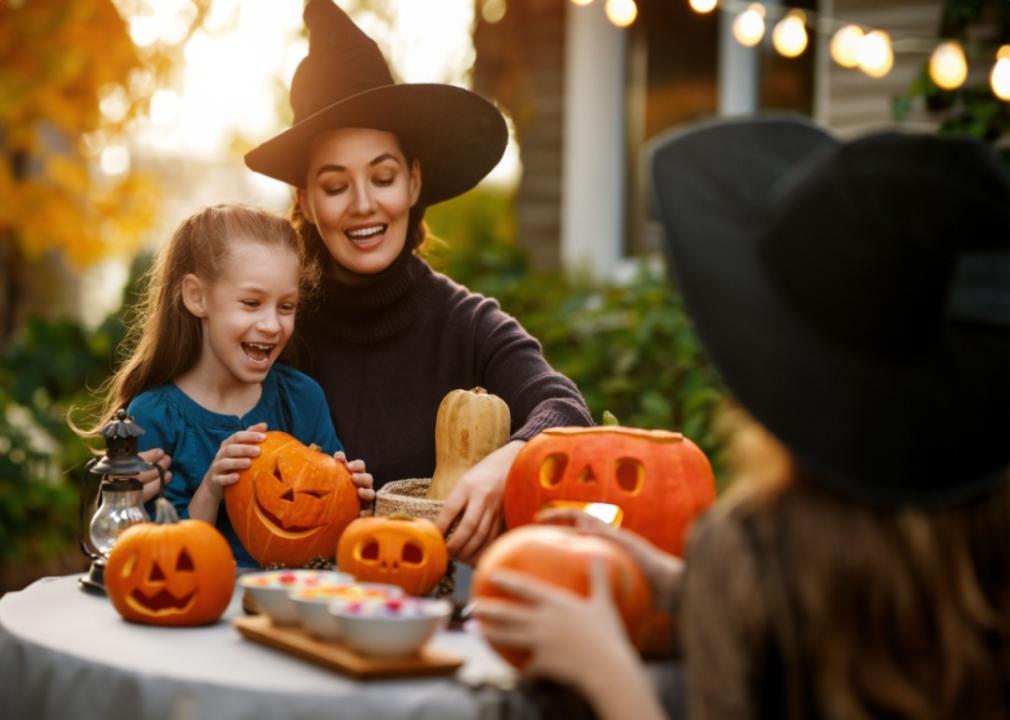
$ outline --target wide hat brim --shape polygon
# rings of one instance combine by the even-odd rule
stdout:
[[[476,93],[449,84],[387,84],[341,100],[318,111],[245,154],[245,162],[250,169],[297,187],[305,187],[311,143],[321,133],[335,128],[358,127],[382,130],[397,135],[406,152],[413,154],[421,162],[422,184],[420,203],[426,206],[454,197],[472,188],[492,170],[501,158],[507,144],[508,132],[503,116],[494,105]]]
[[[961,502],[982,495],[1006,479],[1010,453],[1010,372],[990,369],[1010,360],[1006,333],[986,336],[972,354],[943,341],[927,352],[898,359],[876,357],[840,342],[811,324],[770,275],[760,244],[769,222],[803,174],[839,148],[840,142],[808,122],[794,118],[760,118],[717,122],[668,137],[654,145],[652,168],[656,209],[663,224],[669,263],[703,344],[732,393],[751,414],[783,442],[810,475],[836,492],[877,505],[937,505]],[[809,243],[819,242],[816,232],[809,235]],[[852,283],[853,297],[862,290]]]

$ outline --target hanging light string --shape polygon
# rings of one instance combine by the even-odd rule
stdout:
[[[870,77],[879,78],[886,76],[893,67],[895,53],[921,53],[930,55],[928,69],[930,77],[937,86],[946,90],[955,90],[965,83],[968,73],[968,62],[964,48],[959,41],[950,39],[937,40],[934,36],[912,31],[898,31],[894,40],[887,31],[818,14],[814,11],[792,8],[779,4],[768,5],[752,0],[687,0],[691,8],[699,14],[706,14],[718,9],[733,16],[731,28],[735,40],[746,47],[754,47],[761,43],[770,24],[772,45],[779,54],[787,58],[796,58],[803,54],[809,43],[808,31],[831,37],[829,51],[834,62],[845,68],[858,68]],[[1010,101],[1010,45],[1003,45],[993,55],[990,51],[983,55],[994,63],[989,73],[989,84],[994,95],[1004,101]],[[627,27],[633,23],[639,13],[635,0],[605,0],[605,10],[608,18],[616,27]],[[590,5],[594,0],[571,0],[576,5]]]

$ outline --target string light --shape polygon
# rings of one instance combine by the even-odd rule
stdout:
[[[755,47],[762,39],[765,32],[765,7],[758,3],[752,3],[747,9],[735,18],[732,25],[732,31],[734,36],[739,43],[747,47]]]
[[[607,0],[605,9],[608,19],[616,26],[621,28],[626,27],[632,24],[636,18],[638,13],[637,6],[634,0]]]
[[[571,0],[573,4],[580,6],[586,6],[590,5],[593,1],[594,0]]]
[[[968,69],[965,54],[960,44],[956,41],[946,41],[939,44],[931,54],[928,66],[930,76],[934,83],[942,89],[953,90],[961,86],[966,81]]]
[[[875,30],[864,35],[859,44],[857,54],[859,68],[866,74],[875,78],[882,78],[892,69],[894,60],[893,51],[889,35],[885,31]]]
[[[997,60],[990,74],[990,84],[994,94],[1000,99],[1004,101],[1010,101],[1010,45],[1002,45],[997,52]]]
[[[854,68],[859,65],[858,54],[859,46],[864,34],[861,28],[855,25],[848,25],[838,30],[834,35],[830,44],[830,53],[835,62],[844,68]]]
[[[715,9],[718,4],[718,0],[689,0],[690,6],[696,13],[702,14],[706,14]]]
[[[484,0],[481,9],[481,13],[483,20],[489,24],[495,24],[503,19],[507,11],[506,0]]]
[[[788,58],[795,58],[802,54],[809,42],[805,25],[806,17],[801,10],[792,10],[774,26],[772,36],[773,46],[780,54]]]

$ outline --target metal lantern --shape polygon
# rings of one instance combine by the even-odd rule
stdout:
[[[85,476],[81,483],[79,542],[83,553],[93,560],[88,572],[80,581],[82,589],[104,593],[104,568],[109,553],[122,532],[132,525],[149,521],[143,499],[143,484],[137,476],[143,472],[156,468],[160,479],[160,490],[165,486],[165,470],[159,465],[146,462],[137,454],[138,438],[145,431],[121,408],[113,419],[98,433],[105,439],[107,448],[105,456],[91,460],[87,466],[87,471],[101,476],[95,511],[85,531]]]

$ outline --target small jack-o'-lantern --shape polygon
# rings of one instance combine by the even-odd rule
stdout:
[[[341,571],[350,573],[359,581],[395,584],[411,595],[424,595],[435,587],[446,572],[448,557],[444,539],[436,526],[428,519],[395,516],[359,518],[350,524],[340,540],[337,552],[337,564]]]
[[[341,533],[359,513],[360,507],[356,489],[345,466],[314,446],[307,447],[286,432],[270,431],[260,446],[260,453],[246,470],[239,473],[239,480],[225,489],[225,503],[229,519],[238,537],[251,556],[263,565],[272,564],[291,567],[301,566],[314,557],[331,557]]]
[[[512,528],[532,522],[540,510],[553,507],[575,507],[586,510],[613,524],[633,530],[667,552],[681,554],[686,530],[692,519],[715,500],[715,485],[711,466],[707,458],[693,442],[678,433],[613,426],[588,428],[557,428],[546,430],[526,444],[516,457],[508,476],[504,499],[504,512],[507,525]]]
[[[598,559],[604,563],[614,601],[623,620],[629,637],[636,646],[641,647],[646,638],[642,637],[653,608],[651,590],[642,571],[627,552],[612,542],[599,537],[583,534],[569,527],[533,524],[506,532],[487,548],[476,565],[471,591],[474,598],[515,598],[491,582],[489,578],[496,570],[506,569],[524,573],[587,597],[590,587],[591,562]],[[494,646],[504,659],[520,669],[530,660],[527,651],[501,646]]]
[[[198,520],[179,520],[170,502],[159,497],[155,522],[138,524],[127,529],[118,539],[109,556],[105,573],[106,592],[122,618],[139,623],[180,626],[209,624],[217,620],[229,605],[235,583],[236,564],[228,542],[212,525]]]

